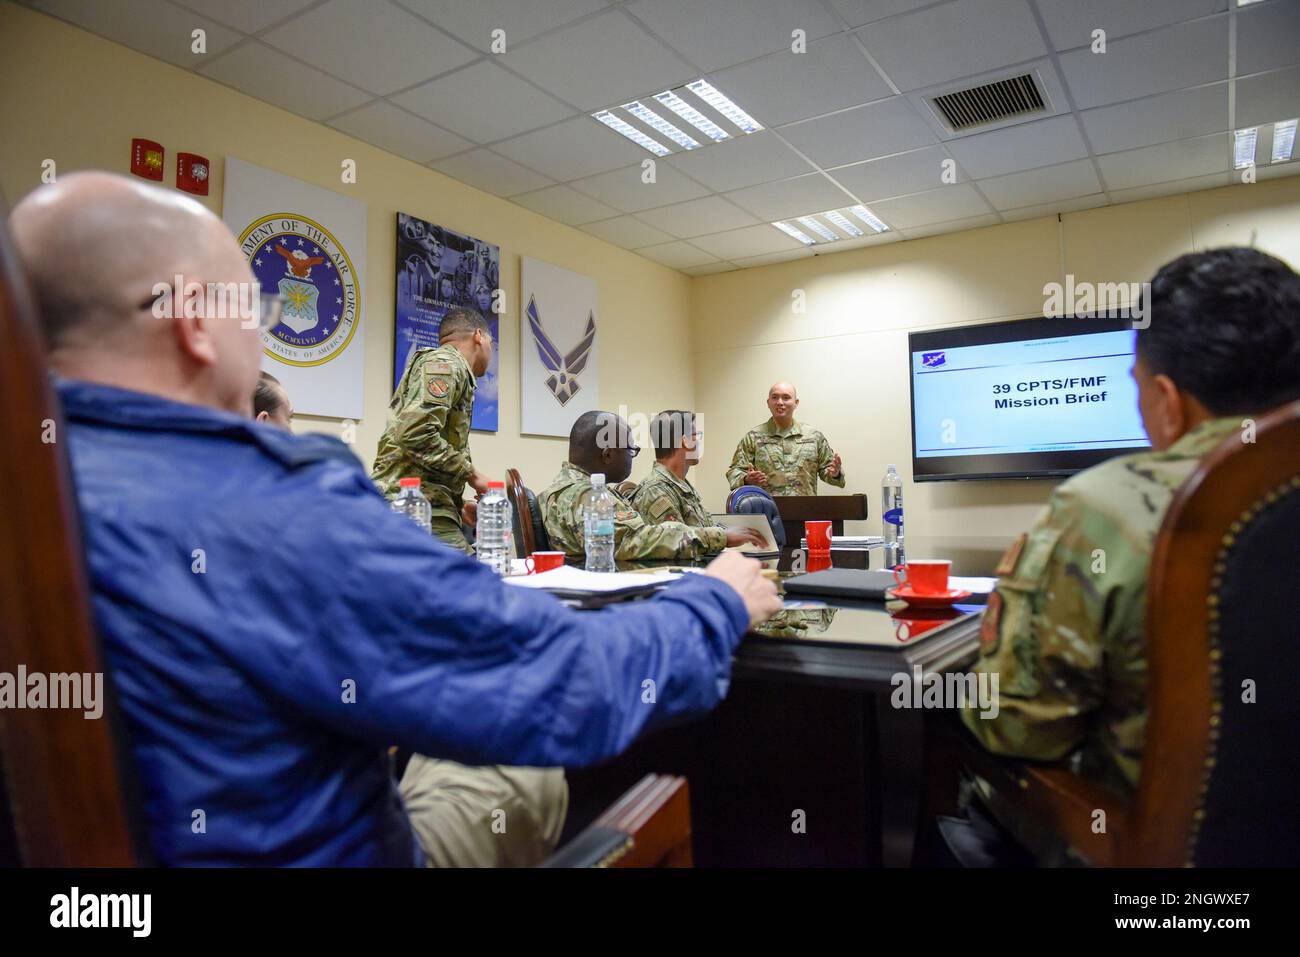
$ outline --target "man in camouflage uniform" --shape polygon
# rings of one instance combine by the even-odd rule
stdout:
[[[833,451],[822,433],[794,420],[794,413],[799,404],[796,390],[790,383],[779,382],[770,387],[767,403],[773,417],[745,434],[736,449],[727,477],[730,488],[734,490],[744,485],[756,485],[764,488],[774,496],[816,495],[818,478],[835,487],[844,488],[845,482],[840,456]]]
[[[564,551],[569,558],[579,560],[585,557],[584,527],[581,512],[582,498],[592,486],[591,473],[603,473],[616,504],[615,523],[615,559],[628,561],[658,559],[693,560],[753,540],[749,530],[734,531],[716,527],[693,528],[677,520],[651,525],[613,487],[629,476],[633,457],[641,450],[633,442],[626,422],[612,413],[591,411],[580,416],[570,431],[569,460],[564,462],[556,479],[537,497],[552,548]]]
[[[418,350],[413,356],[391,400],[386,428],[380,441],[371,477],[388,499],[395,497],[401,477],[419,477],[422,492],[432,504],[432,529],[435,537],[467,553],[471,550],[461,528],[463,509],[462,497],[467,483],[479,494],[486,493],[488,478],[474,469],[468,447],[476,379],[488,370],[494,345],[487,323],[480,314],[466,307],[452,307],[440,324],[440,347]]]
[[[1152,282],[1146,305],[1149,327],[1138,331],[1134,371],[1141,415],[1153,449],[1108,460],[1061,483],[1031,531],[1018,537],[996,568],[1000,579],[983,616],[978,672],[999,676],[997,717],[983,719],[974,705],[963,712],[963,721],[985,747],[998,753],[1033,759],[1068,760],[1075,771],[1125,795],[1134,793],[1141,765],[1146,718],[1145,589],[1154,540],[1174,493],[1205,455],[1234,434],[1245,438],[1249,419],[1300,397],[1300,277],[1281,261],[1252,249],[1221,249],[1183,256],[1162,268]],[[1042,853],[1029,822],[1017,820],[983,782],[976,783],[988,807],[1020,840]]]

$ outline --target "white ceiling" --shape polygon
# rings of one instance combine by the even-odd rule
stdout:
[[[317,121],[689,274],[696,275],[1234,183],[1231,130],[1300,115],[1300,0],[1263,0],[1241,8],[1232,0],[111,0],[24,0],[29,6]],[[767,130],[660,159],[654,184],[643,183],[640,163],[651,155],[591,118],[590,113],[683,84],[705,76]],[[926,95],[1001,77],[1035,70],[1051,103],[1041,119],[954,136],[931,113]],[[806,248],[768,223],[861,202],[892,227],[890,232]],[[190,32],[207,29],[207,54],[190,53]],[[1261,177],[1300,173],[1300,160],[1281,168],[1260,166]],[[790,52],[794,29],[805,31],[807,52]],[[490,52],[496,29],[505,30],[507,53]],[[1106,53],[1090,49],[1096,29],[1106,31]],[[955,161],[953,184],[939,179],[947,160]],[[1261,128],[1259,163],[1270,139]]]

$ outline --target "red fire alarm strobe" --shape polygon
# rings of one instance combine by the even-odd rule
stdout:
[[[133,138],[132,144],[130,172],[145,179],[159,181],[163,180],[163,165],[165,152],[161,144],[150,140],[139,138]]]

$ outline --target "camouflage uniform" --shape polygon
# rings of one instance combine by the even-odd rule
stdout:
[[[464,487],[474,471],[468,447],[476,379],[465,358],[453,345],[417,350],[391,400],[386,428],[380,439],[371,477],[388,499],[395,497],[401,477],[420,477],[422,492],[432,504],[433,530],[437,537],[462,551],[471,551],[460,527],[460,514]]]
[[[628,561],[651,559],[692,559],[723,550],[726,546],[726,531],[721,528],[693,528],[676,521],[648,525],[633,506],[610,488],[616,503],[615,526],[615,559]],[[564,551],[569,558],[585,558],[584,532],[580,509],[582,497],[592,486],[590,473],[566,461],[555,480],[537,497],[545,526],[553,548]]]
[[[679,522],[692,527],[719,527],[708,510],[703,505],[696,490],[688,480],[680,478],[664,465],[656,462],[649,477],[639,485],[631,498],[632,505],[649,523]]]
[[[1064,482],[1053,493],[1046,510],[1028,534],[1019,536],[996,570],[1000,578],[984,614],[977,672],[999,675],[999,714],[983,720],[975,708],[963,712],[964,723],[987,748],[998,753],[1048,761],[1074,757],[1079,773],[1128,795],[1136,786],[1143,749],[1146,715],[1145,590],[1153,543],[1173,495],[1202,457],[1242,425],[1240,416],[1203,422],[1163,452],[1147,451],[1111,459]]]
[[[818,477],[830,485],[841,488],[845,486],[844,470],[832,478],[828,471],[835,454],[823,434],[796,421],[787,429],[780,429],[773,418],[746,433],[738,445],[727,475],[730,488],[734,490],[746,484],[746,471],[756,468],[768,478],[767,490],[774,495],[816,495]]]

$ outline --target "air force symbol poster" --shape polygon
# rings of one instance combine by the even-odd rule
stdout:
[[[283,302],[280,323],[262,333],[264,348],[262,367],[282,381],[297,412],[328,417],[359,419],[363,411],[363,278],[365,274],[366,208],[361,202],[234,158],[226,159],[223,218],[236,237],[263,292],[278,294]]]
[[[522,263],[522,305],[520,343],[521,369],[521,432],[528,434],[568,437],[574,421],[585,412],[599,409],[598,370],[599,323],[596,280],[548,263],[523,257]]]
[[[437,347],[440,323],[448,310],[456,306],[473,308],[486,320],[494,342],[498,342],[499,319],[492,309],[495,293],[499,286],[499,247],[400,212],[397,217],[396,312],[394,331],[393,387],[395,391],[415,350]],[[499,350],[494,351],[489,369],[477,382],[471,428],[490,432],[498,430]]]

